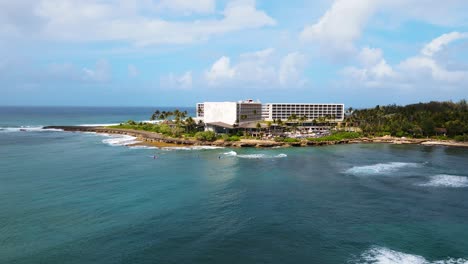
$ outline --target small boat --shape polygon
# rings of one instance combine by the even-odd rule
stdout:
[[[19,129],[19,131],[26,132],[28,130],[24,129]]]

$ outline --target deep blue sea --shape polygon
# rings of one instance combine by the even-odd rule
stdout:
[[[110,124],[129,120],[148,120],[154,108],[16,107],[0,107],[0,263],[285,263],[468,263],[468,149],[406,145],[370,144],[342,145],[322,147],[263,149],[196,148],[162,149],[129,147],[125,145],[136,140],[130,137],[42,130],[41,126],[56,125]]]

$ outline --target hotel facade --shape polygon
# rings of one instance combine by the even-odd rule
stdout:
[[[260,102],[251,100],[234,102],[211,102],[197,103],[196,110],[197,119],[201,120],[206,124],[212,124],[220,126],[234,126],[239,125],[241,128],[243,124],[254,123],[261,121],[274,121],[278,120],[287,121],[293,116],[297,120],[290,120],[295,121],[302,118],[306,121],[310,121],[322,118],[334,122],[340,122],[344,120],[344,104],[326,103],[327,104],[311,103],[273,103],[261,104]]]
[[[198,119],[203,120],[204,124],[215,123],[223,123],[229,125],[239,124],[249,122],[260,121],[262,118],[262,106],[260,102],[256,102],[252,100],[244,100],[246,101],[230,102],[206,102],[197,104],[196,114]]]
[[[307,120],[315,120],[321,118],[325,118],[332,121],[339,122],[344,121],[344,104],[326,104],[304,103],[268,103],[262,105],[262,119],[268,121],[280,120],[285,121],[292,116],[296,116],[296,118],[303,118],[303,117]]]

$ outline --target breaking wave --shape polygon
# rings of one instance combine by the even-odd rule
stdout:
[[[160,149],[165,150],[211,150],[218,149],[222,149],[225,147],[213,146],[188,146],[186,147],[163,147]]]
[[[393,250],[383,247],[372,247],[372,248],[364,252],[359,258],[351,263],[372,264],[399,264],[403,263],[408,264],[467,264],[468,260],[460,258],[449,258],[442,260],[430,261],[421,256],[401,252]]]
[[[19,127],[0,127],[0,133],[22,132],[43,132],[60,131],[64,131],[61,129],[44,129],[43,126],[23,126]]]
[[[238,153],[234,151],[230,151],[222,154],[226,156],[231,156],[240,158],[253,159],[260,159],[277,158],[283,158],[287,157],[287,155],[282,153],[277,155],[258,154],[236,154]]]
[[[468,187],[468,177],[464,176],[453,175],[439,174],[441,175],[437,175],[431,176],[429,181],[425,183],[419,184],[420,186],[431,187],[440,187],[459,188]]]
[[[137,138],[132,136],[126,135],[110,135],[106,134],[104,136],[111,137],[103,140],[102,141],[102,142],[111,146],[125,146],[132,145],[140,142],[135,139]],[[100,135],[104,135],[104,134],[102,134]]]
[[[158,149],[157,147],[151,146],[139,145],[135,145],[137,146],[129,146],[130,149]]]
[[[404,168],[416,168],[421,166],[421,164],[419,163],[394,162],[393,162],[389,162],[391,163],[380,163],[371,165],[361,166],[355,166],[351,168],[346,170],[345,173],[354,175],[359,176],[365,176],[382,174],[386,174],[394,172]]]

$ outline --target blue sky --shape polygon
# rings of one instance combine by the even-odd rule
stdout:
[[[373,106],[377,104],[402,104],[434,100],[460,100],[468,96],[468,3],[464,0],[429,1],[421,0],[293,0],[287,1],[245,0],[19,0],[17,1],[0,1],[0,105],[79,105],[102,106],[190,106],[199,101],[223,100],[259,99],[264,102],[337,102],[356,107]]]

